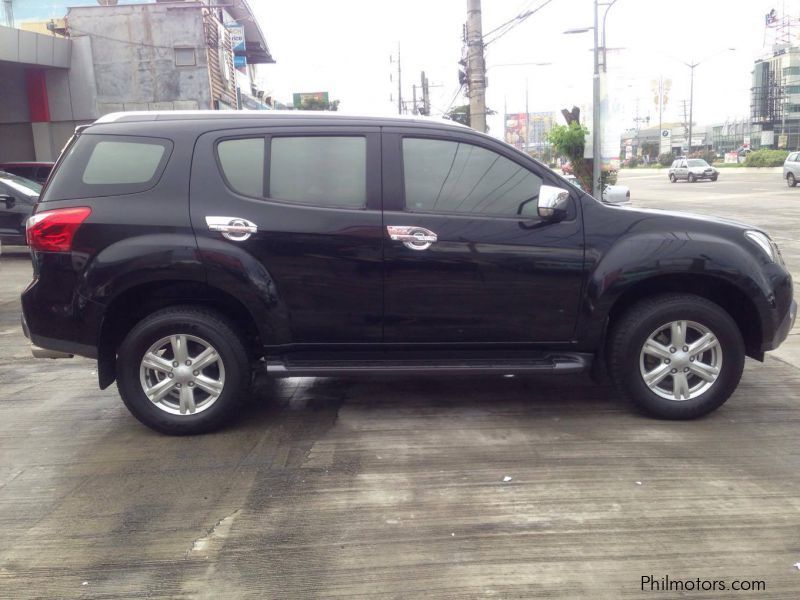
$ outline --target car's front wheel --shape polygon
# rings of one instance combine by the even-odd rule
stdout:
[[[127,335],[119,348],[117,364],[117,378],[119,393],[131,413],[144,424],[162,433],[177,435],[202,433],[218,428],[234,415],[246,396],[250,381],[249,359],[244,344],[234,325],[217,312],[197,307],[175,307],[158,311],[141,320]]]
[[[612,378],[619,390],[645,412],[656,417],[670,419],[691,419],[707,414],[722,405],[736,389],[743,370],[745,352],[743,339],[735,322],[722,308],[706,299],[688,294],[665,294],[643,300],[628,310],[614,325],[609,343],[609,366]]]
[[[671,183],[675,183],[677,180],[676,176],[675,175],[671,173],[669,176],[670,181]]]
[[[795,176],[791,173],[787,173],[786,179],[788,187],[795,187],[797,183]]]

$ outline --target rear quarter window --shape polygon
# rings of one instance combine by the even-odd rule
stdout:
[[[42,201],[62,200],[76,198],[131,194],[145,191],[155,186],[160,178],[174,146],[171,141],[163,138],[83,134],[67,149],[64,157],[53,174]]]

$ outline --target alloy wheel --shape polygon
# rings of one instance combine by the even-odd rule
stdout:
[[[140,381],[145,395],[156,407],[170,414],[179,415],[195,414],[207,410],[218,400],[224,388],[225,382],[225,371],[222,359],[218,351],[207,341],[199,337],[185,334],[176,334],[158,339],[143,355],[140,366]]]
[[[640,352],[639,369],[644,382],[652,392],[663,398],[675,401],[693,400],[708,391],[718,379],[722,365],[722,348],[716,335],[704,325],[693,321],[680,320],[664,324],[652,332],[645,341]]]

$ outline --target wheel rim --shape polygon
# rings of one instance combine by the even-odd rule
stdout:
[[[639,366],[641,377],[650,390],[662,398],[674,401],[685,401],[695,399],[708,391],[718,379],[722,365],[722,350],[718,338],[710,329],[699,323],[692,321],[681,320],[667,323],[656,329],[648,336],[640,352]]]
[[[180,334],[160,338],[144,353],[140,365],[140,379],[143,391],[150,401],[159,409],[172,415],[189,415],[205,411],[217,401],[224,389],[225,379],[224,363],[218,351],[207,341],[196,336]]]

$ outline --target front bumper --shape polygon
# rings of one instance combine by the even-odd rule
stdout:
[[[768,349],[775,349],[779,347],[788,336],[795,323],[797,312],[797,302],[793,299],[790,305],[789,310],[784,317],[776,329],[772,340],[768,344]]]

